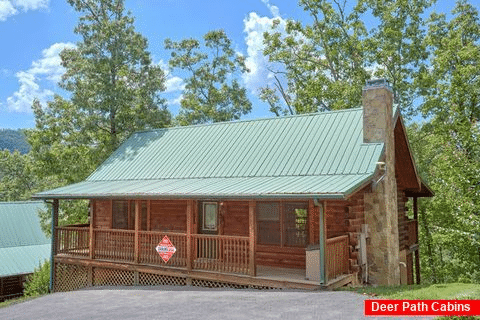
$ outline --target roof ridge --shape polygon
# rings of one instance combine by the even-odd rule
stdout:
[[[87,179],[77,183],[88,182],[106,182],[135,181],[151,181],[174,180],[181,180],[204,179],[228,179],[251,178],[275,178],[306,177],[318,177],[333,176],[337,176],[340,174],[333,173],[326,174],[305,174],[297,175],[293,174],[287,175],[281,175],[273,176],[275,175],[263,176],[222,176],[208,177],[204,176],[200,177],[184,177],[153,179],[132,179],[110,180],[89,180]],[[362,176],[371,173],[367,172],[361,173],[351,173],[341,174],[343,176]]]
[[[358,111],[364,109],[361,107],[357,107],[359,108],[354,108],[335,110],[319,112],[308,113],[275,117],[269,117],[250,119],[217,122],[213,123],[207,123],[191,125],[183,126],[179,126],[160,128],[143,130],[134,132],[134,134],[142,133],[157,132],[168,130],[177,129],[181,129],[199,127],[220,125],[253,122],[267,121],[280,120],[292,118],[306,117],[315,116],[320,116],[338,113]]]

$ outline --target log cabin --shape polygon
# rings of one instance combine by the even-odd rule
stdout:
[[[363,91],[362,108],[283,117],[160,129],[135,133],[83,182],[35,194],[36,199],[52,200],[53,248],[53,291],[67,291],[89,286],[112,285],[184,285],[245,288],[329,288],[350,283],[393,284],[420,282],[417,217],[417,197],[433,197],[432,192],[418,175],[399,108],[394,108],[392,90],[384,80],[369,81]],[[89,225],[58,226],[58,204],[67,199],[89,199]],[[175,253],[166,263],[155,250],[166,235],[175,248]],[[406,203],[413,198],[413,214],[408,218]]]
[[[19,297],[23,295],[25,281],[42,263],[50,258],[51,250],[51,240],[46,237],[41,229],[38,211],[47,209],[45,205],[42,201],[20,201],[16,202],[0,202],[0,302],[10,299]]]

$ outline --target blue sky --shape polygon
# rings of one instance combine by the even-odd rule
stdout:
[[[62,93],[56,85],[63,71],[59,64],[58,54],[63,48],[74,45],[80,39],[73,32],[79,16],[65,0],[0,0],[0,128],[29,128],[34,126],[34,119],[30,108],[33,98],[37,98],[44,103],[52,98],[54,93]],[[261,53],[262,32],[267,30],[274,18],[286,19],[291,18],[309,22],[309,17],[297,4],[295,0],[210,0],[206,1],[190,0],[126,0],[126,7],[135,16],[135,29],[147,38],[154,63],[166,66],[169,56],[163,45],[165,37],[175,40],[191,37],[199,38],[208,31],[215,29],[224,29],[233,42],[236,50],[246,56],[248,66],[252,72],[243,79],[253,103],[253,112],[244,118],[253,118],[271,116],[266,105],[260,102],[254,93],[268,81],[267,64]],[[174,74],[169,74],[167,81],[167,91],[164,96],[168,99],[170,109],[175,113],[178,108],[178,99],[181,93],[182,80]],[[452,5],[451,1],[442,0],[437,5],[437,11],[449,11]],[[472,1],[478,9],[478,0]]]

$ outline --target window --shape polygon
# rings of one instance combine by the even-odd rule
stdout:
[[[304,202],[288,202],[284,203],[276,202],[259,202],[257,205],[257,244],[286,246],[305,247],[307,243],[308,228],[308,203]]]
[[[112,200],[112,228],[116,229],[135,230],[135,201],[121,200]],[[141,220],[140,230],[147,230],[147,205],[146,201],[141,201]],[[128,207],[130,202],[130,208]]]
[[[112,228],[115,229],[129,229],[128,205],[128,201],[124,200],[116,200],[112,201]]]
[[[257,241],[259,244],[276,245],[281,245],[280,220],[280,210],[279,203],[275,202],[263,202],[261,203],[257,203],[257,229],[258,227]]]
[[[307,228],[308,224],[307,209],[307,203],[287,203],[284,210],[285,216],[284,222],[285,230],[284,245],[289,246],[300,246],[304,247],[307,243]]]
[[[203,205],[203,214],[202,229],[205,231],[217,231],[217,214],[218,210],[216,202],[204,202]]]

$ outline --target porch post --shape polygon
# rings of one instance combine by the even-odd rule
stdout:
[[[420,265],[419,252],[419,248],[417,245],[417,249],[415,252],[415,265],[416,279],[416,283],[420,285],[421,280],[420,275]],[[417,226],[416,227],[416,233],[417,243],[418,241],[418,208],[417,197],[413,197],[413,204],[414,218],[416,221]]]
[[[51,248],[50,271],[50,277],[49,288],[50,292],[54,292],[55,265],[54,260],[55,254],[56,256],[56,251],[57,235],[56,228],[58,225],[59,199],[54,199],[52,203],[51,230]]]
[[[90,209],[90,220],[89,231],[90,235],[89,248],[89,258],[94,260],[95,256],[95,235],[94,231],[95,219],[96,219],[95,214],[96,207],[95,202],[94,200],[91,200]]]
[[[192,243],[193,245],[192,239],[193,219],[193,215],[194,201],[192,200],[187,200],[187,212],[186,210],[187,218],[187,232],[186,245],[187,253],[186,251],[187,264],[186,266],[188,271],[192,270]]]
[[[307,214],[308,220],[308,244],[310,245],[314,244],[315,240],[314,241],[315,236],[313,231],[314,229],[314,216],[315,208],[314,201],[315,200],[311,199],[309,201],[308,212],[308,216]]]
[[[134,241],[135,245],[134,252],[134,260],[135,264],[139,263],[139,235],[140,223],[141,223],[140,219],[141,215],[141,204],[140,200],[135,200],[135,236]]]
[[[249,203],[249,253],[250,251],[249,258],[250,256],[249,263],[249,276],[256,276],[256,262],[255,264],[256,256],[256,205],[256,201],[251,200]]]
[[[320,203],[318,209],[319,207],[319,233],[320,267],[320,284],[326,284],[328,281],[327,271],[326,258],[325,260],[326,254],[326,214],[327,202],[325,201]]]

